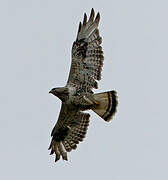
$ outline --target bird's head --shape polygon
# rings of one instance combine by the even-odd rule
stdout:
[[[63,101],[65,101],[68,97],[69,92],[68,94],[68,88],[62,87],[60,88],[54,88],[49,91],[49,93],[54,94],[52,95],[56,96]]]

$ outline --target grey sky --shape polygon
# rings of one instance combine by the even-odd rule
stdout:
[[[20,180],[36,179],[45,180],[59,179],[82,180],[90,179],[135,180],[168,180],[167,170],[168,164],[168,146],[167,139],[168,135],[167,96],[168,88],[167,81],[168,73],[167,69],[168,65],[168,2],[163,0],[158,1],[154,0],[119,0],[115,1],[99,0],[76,0],[72,1],[34,0],[5,0],[0,2],[0,50],[0,85],[1,89],[0,98],[0,140],[1,144],[0,163],[0,179],[9,180],[13,179]],[[118,91],[119,101],[118,112],[111,123],[106,123],[97,116],[91,112],[91,121],[86,139],[78,146],[77,150],[68,154],[69,162],[60,161],[55,165],[54,157],[49,155],[48,147],[50,142],[50,133],[58,117],[61,103],[62,102],[47,93],[53,86],[64,86],[68,77],[71,59],[71,46],[76,37],[78,23],[83,17],[84,12],[90,13],[92,7],[101,13],[100,34],[103,38],[103,47],[105,58],[102,76],[97,92],[114,89]]]

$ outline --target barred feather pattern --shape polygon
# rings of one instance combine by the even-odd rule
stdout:
[[[85,13],[84,16],[83,23],[80,22],[76,41],[73,43],[72,52],[72,60],[70,72],[69,77],[67,84],[67,85],[72,84],[74,84],[78,86],[78,88],[82,88],[85,92],[89,92],[93,88],[97,89],[98,85],[96,80],[100,80],[101,78],[101,74],[103,63],[104,58],[102,49],[101,45],[102,41],[102,39],[99,34],[98,26],[100,19],[100,14],[98,13],[96,17],[97,18],[94,18],[95,14],[93,8],[90,15],[88,22],[87,20],[87,16]]]
[[[67,152],[69,152],[73,149],[76,149],[77,148],[77,144],[79,144],[79,142],[83,141],[84,137],[85,138],[89,124],[89,119],[90,115],[87,113],[78,112],[78,115],[77,115],[80,120],[78,123],[70,128],[69,131],[68,135],[66,136],[63,142],[64,145],[64,143],[68,145],[69,146],[64,146]]]
[[[66,105],[62,105],[62,106],[59,118],[57,123],[53,130],[51,135],[52,137],[51,143],[49,148],[51,151],[50,155],[55,153],[55,162],[59,160],[62,157],[63,160],[68,160],[67,153],[68,152],[69,152],[76,149],[78,144],[85,138],[89,124],[89,120],[90,114],[79,111],[71,110],[73,111],[67,111],[67,107]]]

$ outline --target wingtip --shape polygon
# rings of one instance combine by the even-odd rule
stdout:
[[[94,8],[91,9],[91,14],[94,14]]]
[[[87,22],[87,16],[85,12],[84,14],[83,25],[85,26]]]
[[[63,160],[68,161],[67,155],[66,157],[63,157]]]
[[[50,144],[48,150],[50,150],[52,146],[52,144]]]
[[[54,150],[52,148],[50,154],[51,156],[54,152]]]
[[[98,12],[95,19],[95,20],[98,24],[100,20],[100,13]]]
[[[80,32],[82,25],[81,21],[80,23],[79,21],[78,34]]]
[[[55,162],[56,162],[60,159],[60,155],[55,154],[57,155],[55,157]]]
[[[89,21],[93,21],[95,14],[93,7],[91,10],[90,18],[89,16]]]

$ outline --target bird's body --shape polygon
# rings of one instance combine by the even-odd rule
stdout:
[[[63,160],[67,160],[67,152],[69,152],[73,149],[76,149],[78,143],[83,140],[87,132],[88,127],[89,123],[89,119],[90,115],[82,111],[91,109],[106,121],[110,121],[112,117],[116,111],[117,102],[116,91],[110,91],[96,94],[91,90],[94,88],[98,88],[97,80],[101,80],[101,74],[103,63],[104,58],[102,48],[100,45],[103,39],[99,35],[98,25],[100,18],[99,12],[94,20],[94,10],[92,9],[88,22],[86,14],[84,14],[84,19],[82,25],[80,22],[76,41],[73,43],[72,52],[72,60],[70,72],[69,76],[68,81],[65,87],[54,88],[49,92],[56,96],[62,101],[62,105],[59,117],[57,122],[51,134],[52,138],[51,143],[49,149],[51,149],[51,154],[55,153],[56,157],[55,161],[59,160],[62,155]]]
[[[58,97],[62,102],[62,103],[70,106],[69,108],[73,109],[77,109],[82,110],[90,109],[91,105],[94,105],[94,98],[92,93],[87,93],[81,92],[83,91],[72,86],[64,86],[66,87],[54,88],[49,92],[51,93]]]

